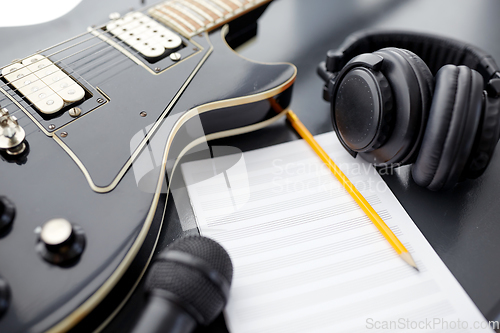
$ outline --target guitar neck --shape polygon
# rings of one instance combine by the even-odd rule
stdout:
[[[197,34],[215,29],[271,1],[272,0],[171,0],[160,3],[149,10],[149,14],[158,20],[174,29],[181,34],[189,38]]]

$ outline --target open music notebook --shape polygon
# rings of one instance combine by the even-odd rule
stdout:
[[[234,264],[234,276],[230,299],[225,312],[228,327],[231,333],[330,332],[414,331],[419,332],[492,332],[482,315],[425,239],[382,179],[371,166],[360,159],[354,159],[339,145],[336,135],[332,132],[315,137],[325,150],[351,180],[408,249],[416,261],[420,272],[413,269],[401,259],[306,143],[300,140],[244,153],[239,156],[228,156],[182,164],[182,170],[198,225],[201,234],[219,241],[229,253]],[[222,173],[224,165],[234,165]]]

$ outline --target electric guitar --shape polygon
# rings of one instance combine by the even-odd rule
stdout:
[[[270,0],[175,0],[163,2],[135,11],[108,14],[100,12],[100,1],[86,0],[74,10],[60,18],[42,25],[14,28],[0,28],[1,49],[19,49],[24,45],[38,45],[48,33],[63,29],[70,20],[82,20],[83,8],[96,8],[90,16],[98,22],[76,36],[40,50],[32,54],[20,54],[14,61],[1,56],[0,101],[0,332],[88,332],[102,329],[127,300],[144,273],[153,254],[161,228],[170,222],[163,219],[167,198],[175,182],[181,157],[204,152],[200,148],[206,140],[243,133],[263,127],[279,117],[270,106],[277,101],[284,109],[289,103],[297,68],[290,64],[262,64],[243,59],[231,49],[254,36],[257,28],[256,21],[269,4]]]

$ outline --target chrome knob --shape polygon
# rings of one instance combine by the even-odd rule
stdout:
[[[23,142],[25,138],[25,131],[19,124],[16,117],[10,114],[6,108],[0,108],[0,149],[5,150],[12,155],[17,155],[22,153],[25,149],[25,145]]]
[[[71,237],[73,234],[73,228],[70,222],[65,219],[60,218],[51,220],[44,224],[40,233],[40,238],[42,242],[49,246],[60,246],[71,239]]]
[[[82,254],[85,246],[85,236],[82,228],[69,222],[68,220],[61,218],[56,218],[45,223],[41,228],[39,236],[39,240],[37,246],[37,250],[44,259],[51,263],[59,265],[72,263],[74,261]]]

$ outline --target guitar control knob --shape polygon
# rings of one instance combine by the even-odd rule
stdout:
[[[26,135],[24,129],[20,126],[16,117],[9,114],[9,111],[5,108],[0,108],[0,150],[5,150],[7,154],[15,156],[21,154],[25,151],[26,147],[24,140]]]
[[[4,196],[0,196],[0,234],[5,230],[7,230],[11,225],[14,220],[15,216],[15,207],[13,203],[5,197]]]
[[[75,260],[82,254],[85,246],[85,236],[83,230],[80,226],[72,224],[67,220],[62,218],[57,218],[46,222],[42,227],[39,236],[39,240],[36,248],[39,254],[48,262],[59,265],[72,263]]]
[[[6,281],[1,277],[0,278],[0,319],[7,309],[9,305],[10,297],[10,289]]]

